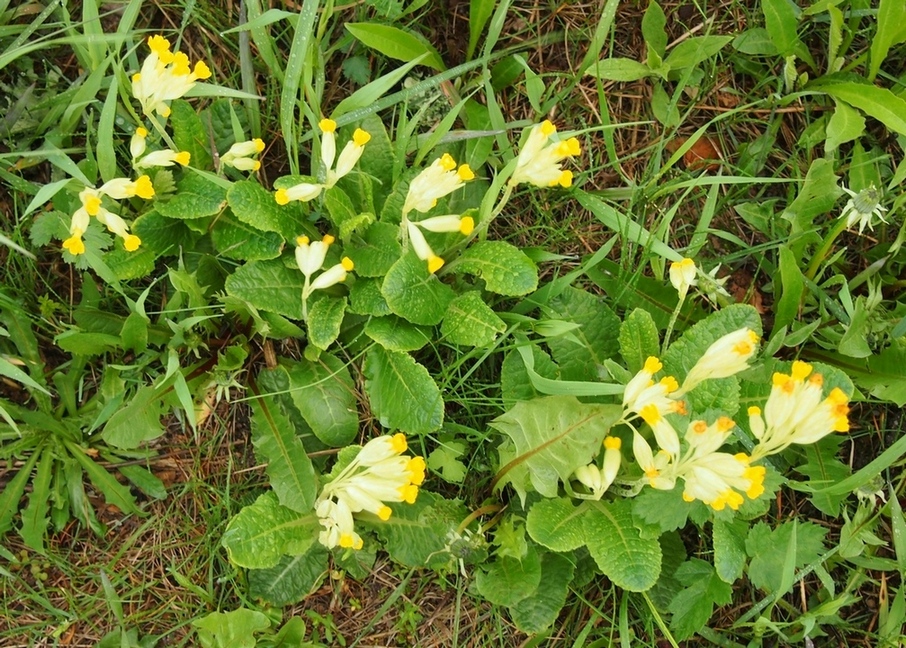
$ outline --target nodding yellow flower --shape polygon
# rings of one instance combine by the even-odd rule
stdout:
[[[186,166],[190,163],[191,155],[189,151],[174,151],[167,149],[150,152],[133,163],[136,168],[157,167],[166,167],[171,166],[177,163],[182,166]]]
[[[234,143],[226,153],[220,157],[220,161],[222,165],[229,166],[241,171],[257,171],[261,165],[260,161],[256,160],[253,156],[257,155],[263,151],[265,147],[263,140],[256,138],[251,140]]]
[[[85,246],[82,237],[87,230],[90,222],[90,217],[85,207],[83,205],[73,213],[69,230],[70,237],[63,241],[62,247],[75,256],[85,253]]]
[[[168,102],[182,97],[194,86],[196,81],[211,77],[211,71],[205,63],[200,61],[195,64],[194,69],[190,66],[188,57],[183,53],[170,51],[170,42],[160,36],[153,36],[148,39],[148,45],[151,51],[144,61],[140,71],[132,76],[132,95],[140,102],[144,114],[150,116],[155,112],[166,118],[170,113]]]
[[[429,273],[434,274],[444,265],[444,260],[434,253],[417,224],[405,219],[409,241],[412,245],[412,247],[419,259],[427,262],[428,269]]]
[[[332,235],[325,235],[321,241],[317,241],[310,243],[308,237],[304,236],[298,237],[296,241],[297,245],[295,252],[295,256],[298,267],[303,274],[308,279],[316,272],[322,268],[330,245],[336,240]]]
[[[140,157],[146,151],[146,139],[148,135],[148,131],[143,127],[137,127],[130,141],[130,152],[133,160]]]
[[[773,384],[771,392],[765,405],[763,415],[760,408],[753,406],[748,409],[750,430],[759,442],[752,451],[753,460],[783,451],[793,444],[811,444],[834,432],[845,432],[849,430],[848,414],[849,410],[848,397],[839,387],[835,387],[824,397],[824,376],[814,372],[811,364],[795,360],[789,374],[775,373],[772,380]]]
[[[657,357],[649,356],[642,369],[627,383],[623,397],[623,406],[624,410],[638,414],[654,428],[654,423],[660,423],[663,416],[668,413],[677,413],[681,414],[685,412],[685,403],[675,398],[678,385],[676,379],[671,376],[666,376],[657,382],[653,381],[653,375],[661,370],[663,366]],[[660,430],[662,434],[671,435],[669,431],[663,425]],[[671,447],[678,448],[678,440],[676,444],[670,443]]]
[[[540,124],[532,127],[517,158],[516,168],[509,182],[513,185],[527,183],[542,187],[560,186],[566,188],[572,185],[573,175],[571,171],[562,169],[561,163],[568,158],[575,157],[581,154],[581,147],[577,138],[573,137],[560,141],[550,141],[551,136],[556,133],[556,128],[550,121],[546,120]]]
[[[404,219],[410,211],[414,210],[424,213],[436,206],[438,199],[446,196],[460,188],[467,182],[475,178],[475,175],[467,163],[458,166],[456,162],[450,154],[444,154],[415,177],[410,184],[406,199],[402,211]]]
[[[404,435],[397,434],[393,436],[381,436],[369,441],[347,467],[343,469],[337,477],[325,485],[316,502],[316,513],[324,529],[319,535],[319,542],[328,548],[338,547],[360,549],[364,543],[354,529],[354,514],[365,512],[373,514],[384,522],[392,516],[392,509],[386,504],[391,502],[412,503],[416,501],[419,487],[424,480],[425,463],[422,457],[405,455],[408,446]]]
[[[696,272],[696,267],[693,259],[685,257],[682,261],[674,262],[670,265],[669,273],[670,281],[680,295],[680,299],[684,299],[690,287],[697,285]]]
[[[752,329],[743,328],[721,337],[710,346],[688,373],[677,394],[681,395],[693,389],[704,380],[728,377],[749,368],[748,362],[756,351],[759,337]]]
[[[285,205],[292,201],[308,202],[318,197],[324,188],[324,185],[311,183],[300,183],[286,189],[278,189],[275,193],[275,200],[280,205]]]
[[[141,244],[140,238],[130,232],[127,224],[121,217],[101,207],[96,217],[99,222],[107,227],[107,229],[123,239],[125,249],[131,252],[137,250]]]
[[[134,181],[127,178],[115,178],[105,183],[98,191],[99,194],[105,195],[115,200],[121,200],[131,198],[137,196],[144,199],[151,199],[155,194],[149,175],[142,175]]]

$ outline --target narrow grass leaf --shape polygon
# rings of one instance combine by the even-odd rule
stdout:
[[[395,27],[371,23],[346,23],[345,27],[354,37],[367,46],[391,58],[408,62],[423,56],[423,65],[443,72],[446,68],[440,55],[430,43],[425,42],[411,33]]]
[[[877,31],[871,40],[870,55],[870,64],[867,76],[868,80],[873,81],[877,75],[891,47],[906,40],[906,4],[901,0],[880,0],[876,21]]]
[[[74,442],[64,441],[65,445],[71,454],[81,466],[91,482],[103,495],[106,502],[117,507],[123,514],[133,514],[144,518],[148,513],[138,508],[129,489],[118,482],[107,469],[101,466],[85,453],[83,448]]]
[[[780,277],[779,294],[774,311],[775,315],[775,328],[790,324],[798,318],[799,307],[804,291],[804,280],[799,267],[799,263],[793,253],[787,245],[781,244],[779,251],[779,263]]]
[[[563,395],[579,397],[584,396],[592,396],[613,395],[623,393],[624,385],[589,381],[579,381],[557,380],[546,377],[535,371],[535,357],[530,349],[530,345],[524,344],[517,347],[518,352],[521,356],[532,387],[542,394],[551,395]]]
[[[471,58],[474,53],[482,32],[492,14],[497,0],[470,0],[469,23],[469,40],[467,48],[466,57]]]
[[[292,173],[297,173],[298,141],[295,116],[303,72],[309,53],[312,38],[315,33],[314,25],[319,5],[319,0],[304,0],[294,31],[293,39],[287,63],[280,100],[280,122],[281,132],[284,139]]]
[[[428,56],[426,52],[413,60],[367,84],[342,100],[333,111],[331,117],[335,120],[340,116],[352,111],[362,109],[372,104],[383,96],[409,74],[413,67],[419,64]]]
[[[99,119],[97,135],[96,155],[99,172],[103,181],[109,181],[117,176],[117,165],[114,144],[114,126],[118,101],[117,93],[118,83],[116,75],[111,77],[110,86]],[[93,2],[85,2],[86,6]]]
[[[896,491],[891,487],[890,492],[889,509],[889,513],[891,520],[893,547],[895,551],[899,571],[901,575],[906,575],[906,518],[900,505]]]

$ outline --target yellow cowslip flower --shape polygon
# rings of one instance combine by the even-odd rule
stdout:
[[[130,141],[130,151],[132,159],[134,160],[142,156],[146,149],[146,139],[148,135],[148,131],[143,127],[137,127]]]
[[[684,299],[690,287],[697,285],[696,272],[696,267],[693,259],[689,258],[685,258],[681,261],[670,264],[669,273],[670,281],[678,292],[681,300]]]
[[[265,146],[264,142],[259,137],[251,140],[234,143],[226,153],[219,158],[222,165],[229,166],[241,171],[256,171],[260,169],[261,163],[252,157],[259,154],[264,150]]]
[[[339,263],[329,268],[311,282],[309,290],[311,293],[315,290],[325,289],[342,282],[347,278],[348,273],[354,269],[354,262],[348,257],[343,257]]]
[[[183,97],[195,84],[196,80],[209,78],[211,74],[210,70],[204,62],[197,62],[192,70],[185,54],[178,52],[171,52],[169,41],[160,36],[151,36],[148,41],[151,52],[146,58],[140,71],[132,76],[132,95],[141,103],[143,112],[150,117],[155,112],[164,117],[170,116],[170,108],[166,102]]]
[[[177,163],[182,166],[186,166],[190,163],[191,155],[189,151],[182,151],[178,152],[167,149],[154,151],[145,155],[133,163],[136,168],[155,167],[166,167],[171,166]]]
[[[99,194],[105,195],[115,200],[121,200],[131,198],[137,196],[144,199],[151,199],[155,194],[149,175],[142,175],[134,181],[127,178],[116,178],[105,183],[98,191]]]
[[[316,513],[324,529],[319,536],[319,542],[329,548],[337,547],[359,549],[363,546],[362,538],[355,533],[353,514],[363,512],[372,513],[385,522],[393,514],[387,502],[415,503],[420,485],[424,482],[426,465],[423,457],[403,455],[408,446],[404,435],[398,434],[392,436],[381,436],[369,441],[347,467],[333,480],[324,486],[316,504]]]
[[[515,170],[509,181],[511,185],[529,183],[544,188],[559,185],[565,188],[571,187],[573,176],[571,171],[562,169],[561,163],[565,159],[577,156],[581,153],[581,147],[577,138],[573,137],[560,141],[550,141],[551,136],[556,133],[556,128],[548,119],[540,124],[533,126],[518,156]]]
[[[661,416],[670,413],[685,413],[685,403],[675,398],[674,394],[678,387],[676,379],[671,376],[666,376],[655,383],[652,376],[664,367],[657,357],[651,356],[646,359],[644,366],[626,385],[622,402],[624,410],[640,415],[643,409],[648,408],[649,417],[654,418],[649,407],[653,405]]]
[[[123,239],[125,249],[131,252],[137,250],[141,243],[141,241],[139,237],[129,232],[128,226],[122,218],[103,208],[100,208],[96,217],[101,224],[105,225],[107,229]]]
[[[443,259],[435,254],[425,238],[419,227],[414,223],[406,219],[405,223],[407,228],[408,239],[411,243],[412,247],[419,259],[427,262],[429,273],[433,274],[439,270],[445,263]]]
[[[278,204],[285,205],[292,201],[308,202],[318,197],[322,191],[332,188],[339,180],[349,174],[363,154],[364,146],[371,140],[371,134],[361,129],[356,129],[351,140],[347,143],[336,161],[336,168],[332,168],[336,157],[336,122],[329,119],[322,119],[319,123],[319,127],[322,132],[321,141],[321,161],[325,169],[325,176],[326,180],[323,184],[304,182],[285,189],[280,189],[275,192],[275,199]]]
[[[436,233],[447,233],[458,232],[464,235],[469,235],[474,229],[474,219],[470,216],[447,215],[430,218],[416,222],[405,218],[405,222],[408,239],[412,244],[413,249],[421,260],[427,261],[429,272],[433,274],[443,266],[444,260],[435,254],[422,233],[421,229]]]
[[[90,222],[90,217],[84,206],[78,209],[73,213],[69,230],[70,237],[63,241],[62,247],[67,250],[73,255],[79,255],[85,253],[85,246],[82,237],[87,230]]]
[[[756,351],[759,337],[752,329],[743,328],[721,337],[709,347],[688,373],[677,395],[681,395],[693,389],[704,380],[728,377],[749,368],[748,362]]]
[[[754,406],[748,409],[750,428],[759,442],[752,451],[753,460],[783,451],[792,444],[807,444],[814,443],[833,432],[845,432],[849,430],[848,411],[848,396],[837,386],[824,398],[823,375],[812,372],[812,366],[805,362],[794,361],[790,374],[775,373],[772,380],[773,385],[762,416],[761,408]]]
[[[402,211],[403,219],[406,220],[406,216],[410,211],[414,210],[424,213],[436,206],[438,199],[446,196],[462,187],[466,181],[472,180],[475,176],[468,164],[457,165],[454,159],[448,154],[444,154],[420,173],[411,181]]]
[[[325,289],[344,281],[354,268],[354,263],[347,257],[343,257],[341,262],[326,270],[312,281],[312,275],[322,269],[329,247],[336,240],[330,235],[325,235],[322,240],[310,243],[308,237],[304,236],[297,237],[295,254],[297,265],[304,276],[304,282],[302,295],[303,307],[303,317],[307,320],[307,301],[313,291]]]
[[[662,414],[656,403],[650,403],[641,408],[639,414],[644,421],[651,427],[658,445],[672,457],[676,456],[679,452],[680,448],[680,442],[678,434],[671,424]]]

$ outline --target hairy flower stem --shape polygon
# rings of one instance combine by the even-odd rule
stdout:
[[[672,314],[665,333],[662,348],[662,354],[667,352],[674,327],[685,300],[687,293],[680,293],[678,302]]]

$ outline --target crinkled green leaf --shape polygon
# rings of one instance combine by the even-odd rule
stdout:
[[[178,99],[170,103],[171,113],[167,121],[173,132],[173,139],[179,151],[186,151],[190,153],[190,163],[192,167],[207,170],[212,168],[211,143],[211,137],[193,106],[184,100]]]
[[[174,255],[178,254],[181,249],[191,249],[197,236],[181,221],[164,217],[156,211],[151,211],[137,218],[133,224],[132,230],[141,240],[141,249],[146,249],[152,251],[156,257],[166,253]]]
[[[582,504],[587,510],[584,516],[586,541],[589,551],[600,569],[615,585],[629,591],[642,592],[651,588],[658,579],[661,569],[661,549],[657,538],[645,538],[633,524],[630,501],[623,500],[614,502],[588,501]]]
[[[511,606],[533,593],[538,587],[541,581],[541,557],[536,549],[530,547],[522,560],[507,556],[499,558],[482,569],[477,570],[475,577],[475,587],[480,595],[494,605]]]
[[[350,287],[349,299],[350,299],[349,312],[361,315],[370,315],[376,317],[391,315],[390,308],[381,292],[382,279],[366,278],[358,278]]]
[[[536,266],[522,251],[508,243],[500,241],[485,241],[472,244],[455,262],[455,272],[471,274],[483,279],[487,290],[501,295],[518,296],[528,294],[537,288],[538,278]]]
[[[104,261],[118,280],[130,280],[150,275],[154,271],[155,252],[142,246],[139,250],[130,252],[121,247],[121,243],[117,243],[116,248],[105,255]]]
[[[438,429],[442,425],[444,412],[442,394],[426,369],[407,354],[388,350],[376,344],[368,351],[363,369],[366,380],[365,389],[370,401],[373,414],[378,418],[383,427],[420,435],[428,434]]]
[[[585,526],[582,518],[586,510],[584,507],[576,507],[570,498],[542,499],[531,506],[526,519],[526,527],[533,540],[553,551],[560,552],[568,552],[585,545]]]
[[[284,245],[284,238],[279,234],[272,231],[261,231],[239,220],[228,210],[220,215],[215,222],[212,232],[212,240],[219,253],[228,258],[247,261],[264,260],[273,259],[281,255]]]
[[[570,557],[549,553],[544,553],[541,560],[541,583],[535,592],[524,598],[510,608],[510,614],[517,627],[522,631],[528,633],[538,633],[553,625],[566,602],[569,591],[569,585],[573,578],[575,567]]]
[[[287,508],[279,504],[276,494],[268,492],[258,497],[253,504],[245,507],[231,519],[221,541],[233,563],[241,567],[262,569],[275,566],[284,554],[297,555],[306,552],[317,539],[321,526],[314,512],[303,514]]]
[[[415,324],[432,325],[440,323],[454,294],[451,288],[428,271],[426,262],[418,259],[412,252],[397,260],[388,271],[381,287],[381,293],[393,313]]]
[[[620,354],[626,364],[628,370],[634,374],[642,369],[647,358],[659,355],[659,337],[657,328],[652,317],[647,311],[640,309],[634,309],[624,320],[620,326],[618,340],[620,347]]]
[[[479,347],[485,346],[493,342],[499,334],[506,330],[506,325],[484,301],[479,291],[469,291],[455,298],[449,303],[441,328],[441,333],[447,341],[460,345]]]
[[[329,446],[340,447],[350,444],[358,432],[358,415],[355,396],[355,387],[346,365],[338,358],[328,353],[320,353],[318,361],[312,362],[305,359],[286,365],[289,374],[292,400],[319,439]]]
[[[599,368],[606,360],[615,356],[619,350],[618,336],[620,329],[620,321],[610,308],[605,305],[602,299],[582,290],[569,287],[549,303],[549,317],[580,325],[566,334],[548,339],[547,343],[550,348],[564,380],[577,380],[596,381],[600,379]]]
[[[268,261],[251,262],[239,267],[226,280],[226,292],[247,302],[256,308],[271,311],[290,318],[302,320],[302,291],[304,283],[304,276],[296,268],[288,268],[279,260]]]
[[[401,254],[399,239],[400,226],[382,222],[378,222],[370,225],[360,240],[354,241],[352,246],[345,249],[346,253],[354,262],[356,275],[364,277],[377,277],[385,275],[393,264],[398,260]]]
[[[604,438],[622,413],[622,407],[615,405],[582,404],[573,396],[549,396],[544,398],[519,402],[509,411],[493,420],[489,425],[508,437],[499,448],[501,467],[495,479],[499,488],[510,482],[524,503],[528,490],[534,490],[546,497],[557,497],[560,481],[567,481],[578,467],[589,463],[599,451]]]
[[[234,183],[226,195],[227,202],[236,218],[242,222],[262,232],[275,232],[281,235],[285,240],[292,240],[301,233],[299,226],[293,219],[289,210],[282,209],[276,202],[273,194],[265,189],[256,181],[245,180]]]
[[[165,201],[157,201],[154,205],[160,214],[168,218],[181,219],[195,219],[218,214],[226,205],[226,190],[219,185],[196,173],[186,172],[182,179],[177,183],[177,190],[174,196]]]
[[[364,331],[367,336],[388,350],[406,352],[418,350],[423,347],[431,341],[428,333],[423,329],[400,318],[391,315],[383,317],[373,317],[366,325]]]
[[[277,564],[270,568],[249,570],[248,575],[249,595],[254,598],[263,600],[272,605],[280,607],[300,602],[316,587],[327,573],[329,565],[327,549],[319,543],[314,543],[306,552],[295,556],[283,556]]]
[[[308,315],[307,325],[309,342],[319,349],[327,349],[339,336],[346,310],[347,302],[346,298],[323,297],[310,305]]]
[[[312,464],[292,423],[282,412],[272,397],[263,396],[249,400],[252,411],[251,423],[252,439],[258,459],[265,462],[270,483],[281,504],[297,512],[304,513],[312,510],[317,493],[318,481]]]

